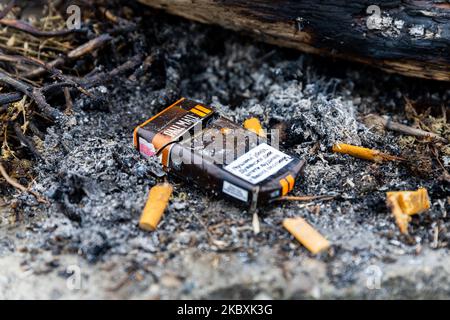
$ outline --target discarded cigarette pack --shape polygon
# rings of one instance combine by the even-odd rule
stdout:
[[[182,98],[134,129],[134,145],[144,157],[158,157],[165,170],[178,176],[204,190],[212,192],[234,200],[253,208],[268,203],[277,198],[286,194],[293,189],[296,178],[304,166],[304,161],[287,154],[268,144],[267,138],[245,129],[217,113],[213,108],[197,102]]]

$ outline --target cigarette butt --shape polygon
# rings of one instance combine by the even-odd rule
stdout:
[[[411,215],[417,214],[425,211],[429,209],[431,205],[427,190],[424,188],[420,188],[415,191],[394,191],[386,193],[387,204],[396,220],[396,222],[401,232],[408,235],[408,225],[411,219]]]
[[[362,159],[376,162],[389,161],[399,161],[404,160],[403,158],[390,155],[377,150],[346,144],[341,143],[337,143],[332,146],[332,152],[338,153],[347,154],[354,157]]]
[[[162,216],[167,205],[173,189],[171,185],[167,183],[162,183],[164,184],[159,184],[151,188],[147,201],[142,213],[139,224],[140,228],[144,230],[151,231],[155,230]]]
[[[391,208],[391,212],[395,219],[397,225],[400,230],[400,232],[404,234],[408,234],[408,228],[411,217],[403,212],[399,204],[397,197],[393,195],[388,195],[387,200],[387,205]]]
[[[425,188],[420,188],[415,191],[403,191],[387,192],[387,196],[393,197],[397,197],[398,202],[402,212],[408,215],[412,215],[420,213],[425,211],[429,209],[431,205],[427,191]]]
[[[283,220],[283,226],[304,246],[311,252],[314,254],[316,254],[330,247],[330,242],[324,238],[324,237],[302,218],[298,217],[296,218],[288,218]]]
[[[266,135],[263,128],[262,127],[260,121],[256,118],[250,118],[244,121],[244,128],[246,128],[248,130],[253,132],[262,137],[266,137]]]

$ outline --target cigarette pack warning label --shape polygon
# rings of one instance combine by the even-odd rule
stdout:
[[[263,143],[252,149],[235,160],[225,167],[224,169],[237,176],[253,184],[256,184],[264,180],[277,172],[293,160],[293,158],[265,143]]]

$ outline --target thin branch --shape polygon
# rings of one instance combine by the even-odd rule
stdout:
[[[1,162],[0,164],[0,173],[6,181],[9,184],[22,192],[27,192],[31,194],[35,197],[38,202],[48,204],[48,201],[42,197],[36,192],[29,190],[29,189],[22,185],[13,178],[9,176]]]
[[[68,89],[67,87],[63,89],[64,93],[64,95],[66,103],[66,108],[64,112],[65,114],[69,115],[73,113],[73,102],[71,97],[69,87]]]
[[[41,155],[40,154],[37,150],[33,142],[23,133],[21,128],[19,124],[14,122],[13,127],[17,137],[21,143],[27,147],[34,156],[35,158],[40,159],[41,159]]]
[[[331,200],[335,198],[337,196],[323,195],[313,195],[311,196],[284,196],[276,199],[274,200],[281,201],[303,201],[322,200]]]
[[[0,20],[7,16],[8,13],[12,10],[16,3],[16,0],[11,0],[13,1],[10,1],[8,5],[1,11],[3,12],[0,12]]]
[[[85,55],[92,52],[97,49],[100,48],[113,39],[109,34],[103,34],[99,36],[74,49],[70,51],[66,56],[70,59],[76,59],[80,58]]]
[[[101,84],[107,83],[113,80],[117,76],[135,68],[141,64],[143,60],[141,55],[139,54],[134,56],[129,60],[121,65],[115,68],[108,72],[104,72],[98,73],[86,78],[82,82],[83,87],[87,88],[91,88]]]
[[[443,137],[437,134],[420,129],[411,127],[397,122],[392,121],[387,118],[375,115],[368,115],[383,125],[386,129],[401,133],[402,134],[408,135],[425,138],[431,138],[435,140],[440,142],[449,143],[449,141]]]
[[[31,131],[35,135],[42,140],[46,139],[44,133],[40,131],[33,121],[29,121],[28,126],[28,127]]]
[[[100,48],[113,38],[108,34],[103,34],[91,40],[72,50],[68,53],[66,57],[59,57],[52,61],[46,64],[48,68],[56,68],[65,64],[67,60],[74,60],[82,57]],[[31,70],[31,71],[23,75],[25,78],[30,79],[38,77],[48,71],[44,66]]]
[[[27,95],[31,92],[31,86],[19,80],[17,80],[10,76],[6,73],[2,71],[0,71],[0,82],[2,82],[6,84]]]
[[[7,173],[5,169],[1,163],[0,164],[0,172],[3,177],[6,181],[8,183],[15,188],[21,191],[22,192],[26,192],[29,190],[24,186],[22,185],[13,178],[10,177]]]
[[[55,119],[61,116],[61,112],[58,110],[52,107],[47,103],[43,94],[41,90],[37,88],[34,88],[32,93],[30,97],[34,100],[39,107],[42,112],[47,115],[51,118]]]
[[[0,24],[32,35],[36,37],[52,37],[63,36],[77,32],[85,32],[79,29],[66,29],[54,31],[44,31],[37,29],[31,25],[25,22],[19,20],[13,19],[0,19]]]
[[[11,103],[19,101],[23,98],[23,94],[17,92],[15,93],[10,93],[0,94],[0,106],[7,105]]]
[[[17,63],[22,63],[34,65],[39,67],[39,68],[52,74],[54,77],[59,79],[70,84],[70,86],[76,87],[80,91],[89,96],[89,93],[83,88],[75,81],[64,75],[61,70],[55,68],[55,67],[48,64],[35,58],[22,56],[18,55],[9,55],[5,54],[0,51],[0,61],[3,61]],[[24,77],[25,79],[29,79],[28,77]]]
[[[13,78],[4,72],[0,70],[0,82],[4,83],[10,86],[26,95],[35,101],[39,109],[45,114],[51,118],[55,119],[61,116],[61,112],[54,108],[49,105],[46,101],[41,89],[32,87],[32,86],[25,83],[19,80]]]

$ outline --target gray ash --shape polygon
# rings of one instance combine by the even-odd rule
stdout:
[[[430,269],[448,265],[449,221],[448,183],[412,175],[405,166],[395,163],[375,164],[330,152],[330,146],[338,141],[376,148],[399,155],[398,135],[388,132],[381,134],[364,125],[363,117],[370,113],[404,116],[404,97],[448,104],[450,88],[443,83],[423,82],[417,91],[418,81],[339,61],[335,62],[259,43],[243,36],[213,27],[196,24],[147,9],[140,9],[144,13],[139,29],[131,35],[139,41],[139,49],[154,57],[147,70],[116,79],[113,84],[93,89],[98,102],[83,96],[75,100],[74,114],[49,127],[40,151],[44,159],[35,163],[36,180],[33,189],[47,196],[51,205],[37,205],[32,196],[22,195],[17,199],[22,218],[0,238],[0,261],[15,251],[29,268],[47,267],[57,275],[54,285],[64,298],[74,296],[62,286],[64,269],[77,254],[91,284],[101,281],[108,287],[115,287],[122,277],[134,276],[112,292],[90,289],[82,292],[85,297],[142,297],[181,298],[215,297],[252,298],[259,294],[276,298],[299,297],[391,297],[410,289],[408,284],[394,292],[397,278],[414,279],[403,272],[405,264],[411,269],[415,264],[404,261],[415,260],[421,266],[430,260]],[[174,196],[157,232],[149,233],[139,230],[137,223],[149,190],[158,180],[153,173],[161,171],[157,165],[142,158],[133,148],[132,131],[135,126],[162,109],[181,95],[215,105],[225,116],[239,122],[250,116],[260,117],[266,127],[275,123],[285,123],[285,149],[307,160],[306,175],[298,180],[294,194],[336,195],[335,200],[306,203],[281,202],[260,211],[262,232],[255,236],[251,227],[252,217],[246,211],[223,200],[212,197],[173,178]],[[433,207],[429,212],[413,218],[409,237],[401,236],[384,202],[386,190],[415,189],[420,185],[429,189]],[[282,218],[303,216],[333,243],[333,254],[314,258],[281,227]],[[384,290],[368,291],[364,285],[367,268],[373,264],[382,269],[386,277]],[[422,277],[425,285],[442,287],[437,278]],[[112,278],[103,278],[98,268],[108,268],[113,265],[107,272]],[[441,230],[436,244],[433,234],[436,225]],[[107,64],[108,57],[101,57],[97,64]],[[137,281],[137,272],[145,280]],[[38,275],[33,281],[43,283]],[[48,263],[57,257],[58,263]]]

